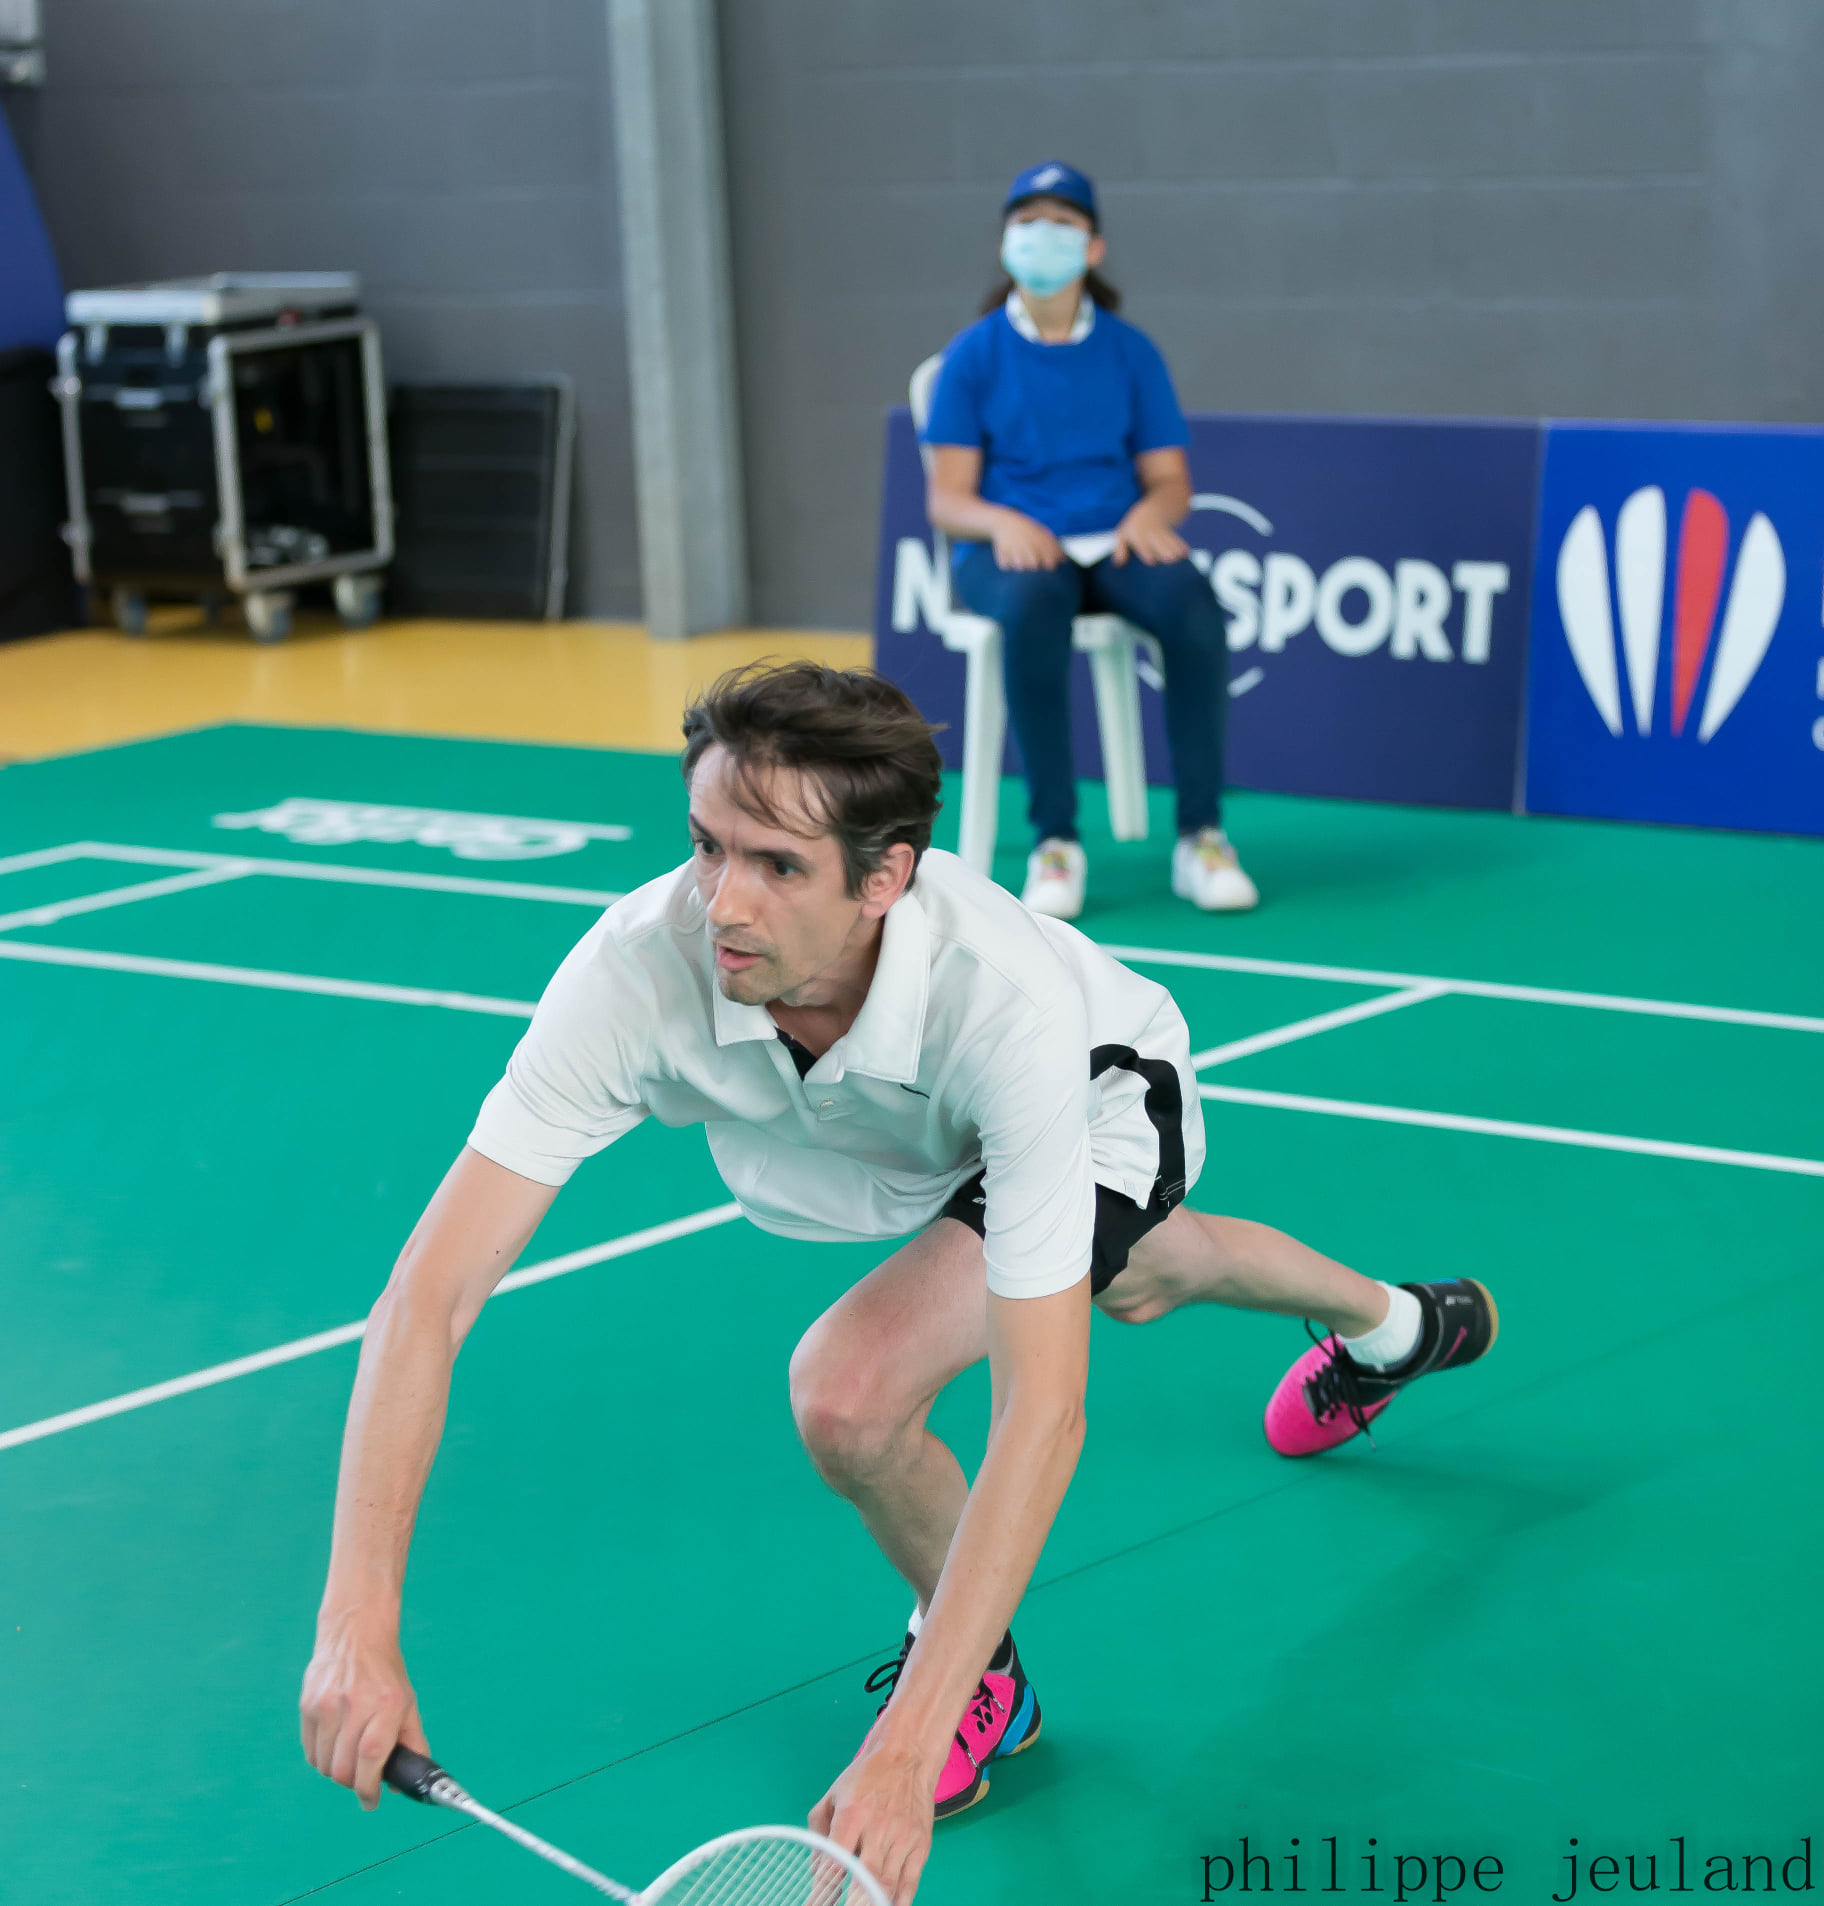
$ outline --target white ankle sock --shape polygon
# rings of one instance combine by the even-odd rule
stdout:
[[[1390,1298],[1387,1317],[1372,1330],[1357,1338],[1338,1337],[1352,1361],[1371,1369],[1384,1370],[1406,1360],[1418,1346],[1421,1337],[1423,1314],[1417,1298],[1409,1291],[1382,1283]]]
[[[907,1623],[907,1631],[915,1637],[921,1632],[924,1612],[916,1603]]]

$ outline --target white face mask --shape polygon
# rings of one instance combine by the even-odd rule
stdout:
[[[1041,297],[1055,294],[1086,273],[1089,234],[1077,226],[1041,219],[1011,223],[1005,229],[1001,251],[1002,266],[1021,289]]]

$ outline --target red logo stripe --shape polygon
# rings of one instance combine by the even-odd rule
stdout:
[[[1712,634],[1721,585],[1728,540],[1728,518],[1716,496],[1695,487],[1687,496],[1682,513],[1678,546],[1673,655],[1671,723],[1674,736],[1682,733]]]

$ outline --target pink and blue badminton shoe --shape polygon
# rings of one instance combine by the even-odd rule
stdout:
[[[957,1728],[935,1793],[935,1818],[942,1819],[963,1811],[989,1792],[988,1764],[1023,1751],[1039,1738],[1041,1719],[1036,1696],[1025,1676],[1009,1632],[989,1664]],[[875,1724],[887,1708],[915,1639],[908,1631],[897,1657],[875,1669],[866,1682],[867,1691],[884,1693]]]

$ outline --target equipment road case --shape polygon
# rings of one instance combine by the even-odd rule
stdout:
[[[109,594],[115,621],[128,632],[143,632],[149,595],[197,596],[213,616],[227,594],[240,595],[255,640],[278,641],[289,633],[296,586],[327,581],[343,621],[361,627],[379,614],[381,572],[393,553],[393,516],[387,455],[385,395],[377,328],[358,312],[359,281],[352,273],[248,273],[70,293],[58,356],[70,519],[66,531],[79,581]]]

